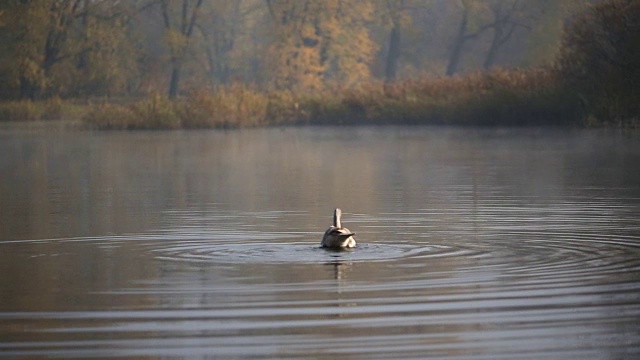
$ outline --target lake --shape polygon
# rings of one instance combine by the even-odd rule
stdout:
[[[93,132],[56,127],[4,124],[0,131],[0,358],[30,357],[79,358],[127,357],[381,359],[414,358],[483,359],[630,359],[640,357],[640,139],[637,132],[581,129],[489,129],[421,127],[315,127],[196,131]],[[358,248],[348,251],[327,251],[318,246],[323,233],[330,224],[334,207],[343,209],[343,224],[357,233]]]

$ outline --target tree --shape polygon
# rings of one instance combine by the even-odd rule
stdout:
[[[531,66],[548,65],[554,62],[561,48],[564,28],[567,22],[571,22],[575,15],[583,11],[586,6],[594,0],[545,0],[526,3],[528,7],[533,7],[532,12],[536,15],[532,18],[528,19],[531,30],[526,40],[526,47],[523,59],[522,64],[526,66]]]
[[[263,33],[268,14],[263,0],[216,0],[203,3],[200,19],[196,25],[202,38],[201,48],[203,52],[197,55],[203,58],[199,61],[204,65],[211,88],[234,81],[257,82],[259,76],[258,69],[264,54],[261,53],[265,39]]]
[[[205,15],[206,17],[197,26],[201,33],[204,41],[203,46],[206,56],[207,72],[210,81],[213,87],[217,83],[223,84],[228,82],[231,75],[231,62],[229,58],[235,46],[241,23],[240,12],[242,1],[232,0],[225,0],[213,2]]]
[[[602,120],[627,120],[640,118],[640,94],[637,89],[640,77],[640,4],[637,0],[605,0],[589,8],[573,20],[566,29],[561,52],[558,61],[558,69],[568,81],[571,89],[577,93],[587,112]]]
[[[493,34],[489,48],[486,55],[483,67],[487,69],[494,65],[499,49],[510,39],[514,32],[519,27],[528,27],[519,18],[523,11],[526,5],[524,1],[517,0],[503,1],[498,0],[488,4],[493,17],[493,21],[490,26],[493,30]]]
[[[387,45],[388,49],[384,69],[384,75],[385,81],[392,81],[396,79],[398,70],[398,64],[401,53],[401,39],[402,25],[406,18],[406,0],[386,0],[384,4],[385,6],[385,12],[389,19],[390,27]]]
[[[548,0],[539,0],[535,2],[520,0],[461,0],[459,4],[462,11],[461,18],[456,35],[455,35],[446,73],[453,76],[458,70],[465,43],[471,41],[482,44],[487,37],[483,34],[490,32],[487,49],[482,64],[483,68],[488,69],[495,64],[502,49],[519,29],[530,31],[533,27],[538,18],[540,18],[546,7]]]
[[[492,26],[488,25],[483,25],[474,31],[470,31],[469,27],[470,19],[480,9],[482,4],[478,2],[473,2],[469,0],[460,0],[458,4],[459,4],[462,11],[461,18],[453,42],[452,49],[450,54],[446,71],[446,76],[452,76],[457,72],[463,52],[464,45],[468,41],[475,38]]]
[[[11,34],[12,41],[7,52],[14,58],[15,64],[10,70],[12,81],[18,84],[19,92],[19,97],[32,99],[42,96],[46,88],[54,86],[50,79],[53,66],[70,57],[69,49],[70,40],[73,30],[72,26],[82,4],[80,0],[58,0],[54,1],[32,1],[28,2],[12,1],[8,4],[7,9],[12,15],[8,20],[8,30]]]
[[[182,68],[188,51],[196,23],[199,10],[204,0],[197,0],[193,1],[187,0],[183,0],[180,2],[176,0],[162,0],[160,1],[165,29],[165,39],[170,51],[171,72],[168,93],[169,97],[175,98],[178,93]],[[177,5],[181,8],[178,10],[174,9]],[[178,20],[173,18],[178,15]]]
[[[4,41],[2,41],[3,55],[0,68],[13,95],[5,94],[7,96],[33,99],[55,95],[64,96],[86,94],[107,93],[113,90],[121,90],[126,86],[125,73],[122,69],[127,67],[129,73],[135,73],[131,63],[136,55],[127,51],[132,49],[126,36],[126,17],[129,7],[129,2],[74,0],[45,0],[17,1],[2,2],[3,11],[12,16],[6,16],[5,26],[2,31]]]
[[[311,0],[298,1],[292,0],[267,0],[266,3],[273,21],[274,39],[268,57],[274,60],[271,65],[274,76],[274,85],[279,88],[294,88],[314,91],[321,89],[329,83],[339,83],[345,86],[352,86],[371,77],[370,69],[377,47],[371,39],[366,25],[373,19],[374,7],[371,1]]]
[[[79,36],[70,45],[74,54],[65,65],[59,68],[67,69],[59,72],[63,76],[66,71],[71,76],[59,77],[54,80],[61,85],[69,96],[106,95],[116,95],[130,92],[135,89],[139,74],[139,61],[141,57],[138,40],[128,31],[133,15],[150,5],[144,2],[121,2],[104,0],[100,1],[83,0],[82,11],[78,16],[75,27]]]

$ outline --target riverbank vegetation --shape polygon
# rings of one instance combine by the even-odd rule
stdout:
[[[0,35],[5,52],[0,55],[0,79],[7,85],[0,90],[0,120],[39,120],[74,119],[84,126],[101,129],[229,128],[276,125],[327,124],[431,124],[501,126],[543,125],[640,127],[640,95],[638,91],[640,54],[640,2],[629,0],[604,0],[594,3],[576,1],[531,2],[522,0],[430,1],[285,1],[159,0],[116,2],[107,0],[94,2],[63,0],[44,2],[7,1],[0,6]],[[543,6],[557,6],[565,16],[549,15]],[[438,32],[439,42],[419,32],[426,29]],[[456,27],[440,21],[433,14],[445,15]],[[548,29],[563,23],[568,24],[555,35]],[[427,40],[424,47],[415,47],[415,42]],[[143,14],[147,22],[140,25]]]

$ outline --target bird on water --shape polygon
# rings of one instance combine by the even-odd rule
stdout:
[[[352,248],[356,247],[356,242],[353,236],[356,234],[341,225],[341,217],[342,213],[340,208],[335,208],[333,216],[333,224],[325,231],[320,245],[325,248]]]

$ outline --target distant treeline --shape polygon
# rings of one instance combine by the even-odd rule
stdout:
[[[210,0],[2,0],[0,6],[0,100],[95,97],[139,97],[161,92],[172,99],[195,89],[213,89],[236,83],[249,84],[259,90],[287,90],[310,93],[341,87],[353,87],[376,80],[391,81],[438,75],[451,75],[499,66],[530,66],[548,63],[558,48],[563,23],[592,0]]]
[[[28,99],[0,102],[0,120],[45,119],[78,119],[86,126],[103,129],[152,129],[237,127],[300,124],[425,124],[521,126],[525,125],[596,126],[605,125],[635,127],[640,126],[640,65],[640,0],[602,0],[567,20],[560,50],[552,64],[525,69],[494,68],[452,76],[423,76],[400,80],[387,79],[362,81],[348,85],[333,81],[319,85],[313,77],[306,79],[311,90],[296,86],[269,86],[249,85],[242,81],[230,81],[224,86],[195,88],[179,92],[170,88],[168,92],[153,91],[143,97],[74,97],[62,99],[55,94],[41,100]],[[283,6],[284,2],[273,1],[268,4]]]

